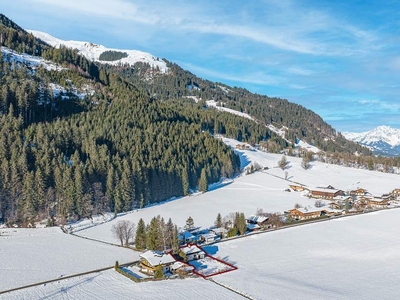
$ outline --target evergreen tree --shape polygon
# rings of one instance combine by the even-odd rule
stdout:
[[[206,170],[204,167],[201,172],[199,183],[199,191],[206,192],[208,189],[208,182],[207,177]]]
[[[173,253],[177,253],[179,249],[179,241],[177,225],[174,225],[173,237],[172,242],[172,247]]]
[[[220,213],[218,213],[215,223],[214,223],[217,228],[221,228],[223,224],[222,223],[222,218]]]
[[[142,218],[138,221],[135,239],[135,245],[136,249],[140,250],[144,250],[146,247],[146,238],[147,240],[146,233],[146,227],[144,222]]]
[[[185,230],[189,231],[194,229],[194,221],[192,217],[190,215],[186,221]]]
[[[159,248],[158,224],[157,219],[156,217],[153,217],[147,229],[147,234],[146,245],[147,249],[152,250],[158,250]]]

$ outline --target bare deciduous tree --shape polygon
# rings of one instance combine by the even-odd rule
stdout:
[[[281,159],[281,160],[278,161],[278,166],[283,170],[285,169],[288,163],[287,159],[285,155],[283,155]]]
[[[124,246],[128,246],[130,241],[134,239],[135,233],[135,225],[133,222],[126,220],[121,220],[112,226],[112,232],[115,237],[120,240],[121,246],[126,245]]]
[[[321,200],[316,200],[314,206],[318,208],[319,208],[325,205],[323,203]]]

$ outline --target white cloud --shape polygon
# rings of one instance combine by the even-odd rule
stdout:
[[[178,1],[173,3],[169,1],[157,1],[153,3],[138,0],[133,3],[126,0],[103,1],[95,0],[70,0],[66,1],[44,0],[31,0],[34,2],[53,7],[58,11],[71,10],[77,13],[92,16],[97,23],[96,16],[123,19],[142,24],[151,25],[170,31],[224,35],[236,38],[250,40],[274,48],[303,54],[322,55],[350,55],[365,50],[369,47],[353,47],[352,44],[372,45],[374,38],[373,34],[347,23],[319,10],[299,6],[298,2],[286,1],[282,3],[279,1],[253,2],[247,6],[240,6],[239,12],[249,8],[249,12],[240,14],[223,14],[224,5],[204,5],[194,2]],[[251,13],[251,9],[257,9],[257,17]],[[239,15],[247,15],[241,19]]]
[[[400,105],[398,104],[387,102],[388,101],[378,100],[365,99],[361,100],[358,100],[357,102],[362,105],[368,106],[372,106],[376,108],[376,109],[391,110],[398,110],[400,109]]]

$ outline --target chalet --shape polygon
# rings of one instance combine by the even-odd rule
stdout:
[[[362,188],[358,188],[355,190],[353,190],[348,193],[352,196],[363,196],[367,194],[367,190]]]
[[[304,186],[296,185],[289,185],[289,186],[293,191],[300,192],[305,190]]]
[[[172,273],[177,274],[187,275],[193,273],[193,271],[194,267],[186,264],[182,262],[178,261],[176,261],[171,267]]]
[[[250,231],[256,231],[261,229],[261,228],[266,226],[269,218],[264,216],[259,216],[251,215],[246,219],[247,225],[247,230]]]
[[[368,199],[367,206],[370,208],[374,208],[378,209],[387,208],[389,204],[389,197],[373,197]]]
[[[326,187],[328,188],[315,188],[310,190],[310,194],[309,195],[314,198],[331,199],[338,196],[344,195],[344,191],[332,188],[331,187],[331,186]]]
[[[335,211],[327,208],[296,208],[298,209],[294,209],[290,210],[288,216],[296,220],[306,220],[316,218],[327,215],[328,216],[333,215],[339,213],[339,211]]]
[[[157,266],[161,265],[163,272],[163,274],[165,274],[172,271],[171,267],[176,261],[173,256],[169,253],[165,253],[157,251],[149,250],[138,256],[140,257],[140,271],[142,272],[150,275],[154,275]]]
[[[260,216],[250,215],[246,220],[248,224],[257,224],[261,226],[266,224],[269,218],[264,216]]]
[[[227,232],[227,230],[225,228],[221,227],[219,228],[214,228],[210,229],[210,232],[214,233],[217,237],[221,238],[225,237],[225,236]]]
[[[203,259],[205,256],[205,252],[196,245],[194,245],[188,244],[188,245],[181,248],[179,252],[181,257],[182,256],[185,260],[186,261],[190,261],[194,260]]]
[[[215,241],[218,237],[215,233],[209,232],[207,233],[201,234],[200,237],[200,241],[203,243],[211,243]]]
[[[400,197],[400,188],[395,188],[397,189],[394,189],[391,193],[394,198],[396,198]]]

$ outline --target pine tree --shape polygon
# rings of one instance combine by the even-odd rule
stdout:
[[[222,226],[222,218],[220,213],[218,213],[215,223],[215,225],[217,228],[221,228]]]
[[[153,217],[149,225],[148,226],[147,232],[146,245],[147,249],[152,250],[158,250],[158,225],[157,218],[155,217]]]
[[[201,172],[199,183],[199,191],[204,192],[206,192],[208,189],[208,182],[207,177],[206,170],[204,167]]]
[[[189,193],[189,180],[188,173],[186,168],[184,168],[182,172],[182,184],[183,196],[187,196]]]
[[[146,247],[146,227],[144,222],[142,218],[141,217],[139,221],[138,221],[135,239],[135,245],[136,249],[140,250],[144,250]]]
[[[177,253],[179,249],[179,241],[177,225],[174,225],[173,237],[172,244],[173,253]]]
[[[192,217],[190,215],[189,217],[186,221],[185,230],[189,231],[193,229],[194,229],[194,221]]]

